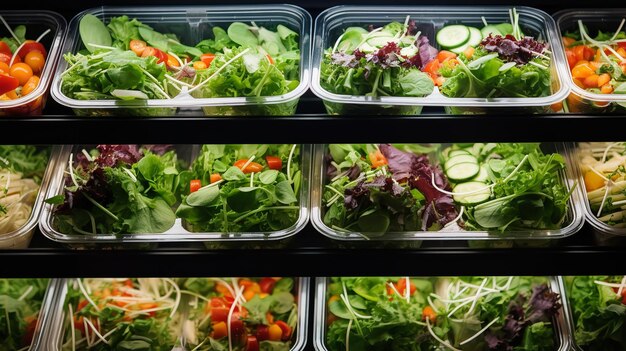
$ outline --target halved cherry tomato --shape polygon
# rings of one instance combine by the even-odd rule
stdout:
[[[276,280],[272,278],[268,277],[264,277],[259,281],[259,285],[261,290],[261,292],[269,294],[271,294],[276,283]]]
[[[22,60],[24,60],[27,54],[33,51],[38,51],[43,55],[41,56],[46,57],[46,50],[44,46],[44,45],[39,42],[35,42],[34,40],[26,40],[24,44],[17,54]]]
[[[215,173],[210,175],[210,183],[213,183],[218,181],[222,179],[221,175],[219,173]]]
[[[442,50],[438,52],[437,57],[437,61],[439,61],[441,63],[448,60],[449,59],[456,58],[457,56],[457,54],[450,51],[444,50]]]
[[[196,70],[202,70],[208,68],[208,66],[202,61],[195,61],[193,64],[193,68]]]
[[[0,61],[0,74],[6,74],[8,75],[10,71],[10,69],[7,63]]]
[[[18,79],[20,85],[25,85],[29,78],[33,76],[33,72],[32,68],[28,65],[24,63],[20,62],[20,63],[13,64],[10,69],[10,75]]]
[[[271,156],[269,155],[265,157],[269,168],[275,170],[281,170],[282,168],[282,162],[281,158],[276,156]]]
[[[245,351],[259,351],[259,343],[256,336],[248,335],[247,338],[245,347]]]
[[[11,91],[14,91],[20,84],[18,79],[14,77],[4,74],[0,74],[0,95],[2,95]]]
[[[201,180],[199,179],[194,179],[190,181],[190,193],[192,193],[200,189],[201,187]]]
[[[210,66],[215,57],[215,54],[211,53],[206,53],[201,55],[200,60],[208,67]]]
[[[43,68],[45,63],[45,59],[42,53],[36,50],[32,51],[30,51],[24,58],[24,63],[25,63],[30,66],[34,73],[36,74],[40,74]]]
[[[129,46],[132,51],[138,56],[141,56],[143,52],[147,47],[147,46],[146,42],[136,39],[134,39],[130,41]]]
[[[180,63],[173,55],[169,54],[167,54],[167,61],[166,63],[167,67],[180,67]]]
[[[23,96],[27,95],[36,89],[40,81],[39,77],[35,75],[34,75],[30,77],[26,83],[22,88],[21,95]]]
[[[281,339],[282,341],[286,341],[290,339],[291,338],[292,328],[283,321],[281,320],[277,320],[274,325],[278,325],[281,329],[282,331],[282,335]]]
[[[248,159],[240,159],[234,163],[234,166],[241,169],[244,173],[248,173],[255,172],[255,173],[259,172],[263,170],[263,166],[261,164],[254,162],[250,162],[243,170],[242,168],[248,161]]]
[[[0,53],[2,53],[6,54],[10,56],[12,55],[12,52],[9,46],[4,42],[0,41]]]
[[[166,62],[167,58],[167,55],[162,51],[153,47],[146,47],[140,56],[143,57],[153,56],[157,58],[157,63],[161,63]]]

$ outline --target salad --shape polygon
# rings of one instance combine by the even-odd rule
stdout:
[[[616,351],[626,349],[626,276],[573,276],[565,278],[568,299],[573,317],[574,329],[574,339],[577,345],[586,351]]]
[[[426,147],[415,144],[392,145],[388,144],[330,144],[328,148],[329,152],[325,155],[326,183],[323,190],[322,199],[325,211],[323,221],[327,226],[343,232],[352,231],[360,232],[367,238],[380,236],[390,231],[437,230],[454,220],[459,214],[451,196],[438,191],[430,182],[434,181],[439,188],[450,189],[449,184],[440,168],[430,162],[427,153],[432,152],[437,147]]]
[[[326,306],[327,326],[325,336],[325,343],[329,351],[358,350],[553,350],[558,348],[554,319],[561,311],[560,296],[551,290],[547,278],[537,277],[451,277],[429,278],[395,277],[334,277],[329,279],[326,291]]]
[[[203,145],[199,155],[193,163],[190,170],[180,173],[181,184],[185,186],[181,203],[175,214],[182,218],[191,231],[230,232],[253,231],[275,231],[288,228],[296,223],[300,214],[299,196],[302,179],[302,173],[299,158],[301,148],[297,145]]]
[[[6,29],[8,34],[4,37],[0,37],[0,108],[2,108],[3,102],[19,99],[32,93],[39,85],[42,72],[46,63],[47,51],[45,46],[40,41],[51,31],[49,29],[40,34],[35,40],[27,39],[27,28],[24,24],[11,28],[1,15],[0,20]],[[40,114],[43,107],[43,96],[40,96],[31,102],[10,110],[9,114]]]
[[[21,278],[19,279],[0,279],[0,350],[28,350],[32,342],[48,284],[48,279]]]
[[[551,93],[551,80],[550,69],[551,53],[548,49],[548,43],[524,34],[519,23],[519,13],[514,9],[510,11],[511,23],[489,23],[483,18],[484,26],[480,28],[456,24],[447,25],[440,28],[436,35],[437,42],[441,48],[436,61],[432,61],[425,69],[435,80],[442,94],[447,97],[458,98],[493,98],[506,97],[527,98],[547,96]]]
[[[577,30],[565,33],[562,38],[568,63],[574,84],[590,93],[599,94],[626,94],[626,32],[621,30],[625,22],[623,18],[615,33],[598,31],[595,37],[591,37],[590,32],[580,19],[577,23]],[[585,110],[584,100],[574,94],[570,94],[564,107],[570,112],[581,112]],[[610,101],[591,101],[592,107],[605,109],[609,107]]]
[[[213,27],[214,38],[204,40],[193,46],[184,45],[175,33],[160,33],[138,19],[125,16],[112,17],[106,25],[94,15],[87,14],[80,21],[80,36],[85,48],[76,53],[66,53],[64,57],[69,68],[62,72],[61,92],[69,98],[81,100],[131,100],[139,103],[149,99],[182,99],[191,96],[201,98],[230,97],[260,97],[286,94],[299,85],[299,67],[300,53],[297,40],[298,34],[282,25],[278,25],[274,31],[255,24],[249,25],[236,21],[225,30],[220,27]],[[290,114],[295,107],[279,105],[266,108],[268,113]],[[172,109],[139,109],[140,114],[172,114]]]
[[[197,351],[215,351],[232,350],[236,351],[289,350],[296,333],[298,315],[293,278],[259,278],[146,278],[74,279],[69,284],[69,289],[65,299],[62,350],[135,350],[172,351],[175,347]]]
[[[454,144],[441,152],[440,159],[446,176],[452,184],[452,192],[442,189],[438,190],[453,197],[454,201],[461,206],[463,217],[461,226],[468,230],[489,230],[558,229],[564,221],[568,207],[567,203],[575,186],[569,191],[563,183],[560,173],[565,168],[565,159],[558,153],[544,153],[538,143],[476,143],[474,144]]]
[[[142,233],[161,233],[171,228],[175,221],[174,206],[177,202],[178,175],[182,167],[175,150],[171,150],[169,145],[99,145],[89,151],[85,150],[70,154],[64,183],[63,194],[48,198],[46,202],[54,205],[54,225],[63,233],[75,235],[121,234]]]
[[[437,51],[429,42],[428,38],[419,31],[415,23],[408,15],[403,23],[391,22],[381,27],[375,27],[371,25],[367,27],[349,27],[341,34],[332,47],[327,48],[324,52],[320,70],[320,83],[322,88],[334,94],[377,97],[384,96],[399,96],[422,97],[432,94],[434,87],[433,79],[423,71],[427,64],[436,58]],[[332,110],[338,106],[327,104],[328,110]]]
[[[605,142],[594,142],[590,143],[579,143],[579,149],[580,165],[590,209],[598,220],[615,228],[626,228],[626,206],[624,191],[626,184],[626,145],[622,142],[611,143]]]
[[[47,148],[39,149],[32,145],[0,145],[0,234],[9,233],[19,229],[29,220],[41,183],[44,172],[47,166],[51,151]]]

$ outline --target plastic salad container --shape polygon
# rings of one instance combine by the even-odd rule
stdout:
[[[28,247],[38,223],[39,215],[44,204],[45,193],[52,173],[54,169],[54,153],[53,148],[45,147],[36,147],[32,145],[5,145],[0,147],[0,249],[22,249]]]
[[[243,351],[255,345],[257,349],[276,348],[293,351],[303,350],[306,343],[308,318],[309,278],[267,278],[260,278],[89,278],[64,280],[53,314],[54,319],[48,334],[48,350],[64,350],[75,345],[75,350],[88,350],[89,346],[102,341],[93,331],[95,326],[114,349],[128,349],[127,345],[142,346],[146,349],[174,349],[182,344],[189,350],[229,349],[229,342],[233,351]],[[241,304],[233,305],[233,292]]]
[[[578,143],[575,161],[578,163],[577,176],[581,185],[581,189],[586,220],[594,231],[595,238],[599,243],[610,244],[626,242],[626,222],[623,217],[624,213],[624,192],[626,182],[623,168],[626,161],[626,142],[584,142]],[[611,177],[611,182],[608,186],[607,193],[607,179]]]
[[[132,243],[139,246],[155,246],[159,242],[203,242],[211,248],[230,243],[240,246],[245,242],[253,242],[264,246],[269,242],[280,242],[301,230],[308,222],[308,184],[310,168],[310,147],[305,145],[203,145],[146,146],[110,145],[70,145],[62,147],[46,198],[50,201],[44,208],[39,228],[49,239],[76,247],[105,245],[123,248]],[[86,190],[76,193],[73,178]],[[67,175],[70,163],[74,165],[74,174]],[[268,160],[274,157],[272,165],[281,164],[275,170]],[[102,174],[106,174],[105,186],[101,185]],[[84,173],[84,169],[92,169],[88,176]],[[92,161],[87,161],[86,154],[90,154]],[[69,200],[74,202],[73,210],[69,205]]]
[[[503,349],[569,351],[569,336],[562,305],[562,299],[557,280],[551,277],[391,277],[345,277],[317,278],[315,302],[314,346],[317,351],[335,351],[348,349],[377,350],[381,347],[392,349],[404,349],[407,344],[416,345],[416,349],[480,350],[495,349],[495,345],[502,345]]]
[[[276,4],[272,5],[255,5],[140,7],[98,7],[87,10],[75,16],[70,23],[68,39],[63,51],[70,61],[62,60],[52,88],[53,98],[61,104],[72,108],[77,115],[85,116],[116,115],[132,115],[151,116],[185,114],[202,114],[201,107],[205,115],[290,115],[294,113],[300,96],[307,90],[309,81],[311,16],[301,8],[293,5]],[[92,72],[83,68],[87,58],[74,55],[80,51],[88,53],[80,30],[82,24],[88,34],[97,26],[106,34],[107,28],[112,40],[89,38],[100,43],[90,55],[91,61],[102,60],[107,71],[132,70],[140,83],[112,79],[110,72],[104,82],[92,82],[84,88]],[[122,47],[125,51],[110,51],[110,45]],[[185,56],[194,60],[193,64],[183,62]],[[138,28],[136,34],[123,28]],[[125,64],[130,60],[135,65],[130,68]]]
[[[561,143],[522,144],[470,143],[433,145],[415,144],[343,144],[315,145],[312,187],[312,224],[321,234],[336,240],[355,242],[434,240],[469,240],[469,242],[506,241],[543,245],[575,233],[584,224],[579,192],[574,188],[576,181],[570,159],[570,145]],[[534,182],[525,182],[526,177]]]
[[[1,310],[0,321],[5,328],[0,336],[0,342],[6,350],[47,350],[46,334],[50,326],[49,323],[52,317],[52,309],[57,292],[57,280],[53,279],[29,278],[19,278],[15,279],[0,279],[0,288],[2,292],[3,302]]]
[[[566,51],[567,62],[566,66],[567,70],[566,80],[571,89],[570,94],[564,102],[564,112],[577,113],[623,112],[626,101],[626,82],[624,74],[624,65],[619,63],[626,57],[625,45],[626,39],[626,33],[621,22],[626,18],[626,10],[622,8],[604,8],[591,11],[584,9],[570,9],[560,11],[554,14],[558,29]],[[585,40],[581,41],[580,23],[585,27]],[[599,45],[605,48],[605,55],[598,51]]]
[[[472,43],[479,44],[482,37],[479,29],[485,26],[483,20],[494,25],[511,21],[512,8],[503,6],[462,7],[458,6],[434,7],[354,6],[336,6],[325,11],[317,18],[315,26],[312,65],[312,91],[323,100],[329,114],[419,114],[423,106],[444,106],[447,112],[452,114],[498,112],[517,113],[548,112],[551,105],[565,99],[570,88],[565,84],[566,68],[561,64],[565,59],[554,21],[549,15],[542,11],[527,7],[515,7],[523,33],[548,43],[552,57],[549,61],[550,82],[533,81],[539,74],[529,73],[524,75],[510,64],[495,63],[498,72],[510,72],[516,78],[511,82],[528,81],[546,91],[534,97],[500,97],[497,89],[483,93],[475,90],[481,85],[473,84],[472,93],[444,95],[438,86],[445,80],[436,68],[451,65],[459,60],[449,61],[452,48],[442,49],[440,37],[441,29],[453,25],[466,31],[467,37],[458,33],[446,37],[470,39],[470,26],[474,26]],[[389,73],[372,76],[377,85],[365,81],[370,73],[384,71],[380,65],[410,67],[410,71],[416,71],[415,66],[426,72],[432,78],[430,82],[418,73],[396,68]],[[357,91],[363,87],[374,87],[366,93],[335,93],[339,90]],[[325,62],[326,51],[333,51],[334,66]],[[424,55],[410,43],[416,37]],[[359,58],[349,53],[359,44]],[[394,47],[389,47],[389,41],[394,41]],[[524,88],[516,87],[510,90],[518,91]],[[348,49],[343,53],[338,52],[344,47]],[[408,28],[409,34],[404,33],[403,28]],[[492,59],[488,62],[495,62],[501,59]],[[466,55],[460,50],[458,55]]]
[[[48,89],[52,80],[56,64],[61,55],[61,47],[65,39],[67,23],[60,14],[50,11],[37,10],[27,11],[17,11],[1,10],[0,14],[6,23],[0,23],[0,38],[5,42],[0,45],[0,63],[0,71],[9,74],[16,79],[4,77],[0,88],[0,116],[41,115],[46,102]],[[40,40],[39,43],[29,43],[24,40]],[[19,48],[18,56],[13,55]],[[10,26],[11,32],[7,29],[6,24]],[[14,64],[9,68],[12,60]]]
[[[623,350],[626,346],[624,335],[626,335],[626,289],[626,276],[615,276],[599,275],[597,276],[564,276],[559,278],[563,293],[563,308],[566,313],[570,330],[572,350],[578,351],[599,350]]]

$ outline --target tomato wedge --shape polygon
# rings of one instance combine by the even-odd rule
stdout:
[[[281,170],[282,168],[282,161],[280,157],[272,156],[269,155],[265,157],[269,168],[275,170]]]
[[[246,169],[242,169],[243,167],[248,161],[247,159],[240,159],[234,163],[234,166],[241,169],[244,173],[248,173],[255,172],[255,173],[259,172],[263,170],[263,166],[260,164],[255,162],[251,162],[244,168]]]
[[[19,85],[19,81],[17,78],[4,74],[0,74],[0,95],[2,95],[17,88]]]
[[[143,52],[142,51],[141,57],[145,57],[152,56],[157,57],[157,63],[162,63],[167,61],[167,54],[166,54],[162,51],[153,47],[146,47]]]
[[[215,57],[215,54],[211,53],[206,53],[201,55],[200,60],[205,64],[207,68],[210,67],[211,64]]]
[[[256,337],[256,336],[249,335],[247,338],[246,342],[245,351],[259,351],[259,343]]]

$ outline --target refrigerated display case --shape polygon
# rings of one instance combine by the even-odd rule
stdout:
[[[239,248],[208,250],[199,243],[168,243],[150,250],[72,250],[47,239],[37,231],[28,249],[0,251],[0,276],[5,277],[104,277],[132,275],[142,277],[169,276],[272,276],[276,275],[321,277],[343,275],[396,275],[427,276],[454,275],[565,275],[625,274],[626,266],[615,263],[622,262],[626,249],[622,243],[606,246],[594,241],[591,228],[587,223],[575,234],[558,241],[551,247],[475,248],[462,241],[429,241],[418,249],[384,248],[369,245],[346,247],[322,235],[310,223],[285,246],[279,249]],[[347,117],[326,115],[322,101],[309,91],[302,96],[294,116],[237,118],[192,115],[151,118],[95,118],[75,117],[73,112],[49,99],[41,117],[7,116],[0,118],[3,144],[44,144],[143,143],[147,144],[244,143],[295,143],[313,144],[379,142],[390,141],[399,143],[502,142],[568,142],[622,140],[626,116],[618,114],[483,115],[479,116],[446,115],[441,108],[425,107],[421,115],[373,117],[366,114]],[[43,9],[58,11],[68,20],[82,10],[102,5],[169,5],[171,1],[157,0],[151,2],[114,0],[103,3],[92,0],[78,3],[39,5]],[[335,5],[334,1],[315,1],[295,0],[289,2],[307,9],[314,18],[322,11]],[[562,2],[529,0],[518,4],[540,8],[551,15],[565,8]],[[567,8],[584,7],[589,11],[609,5],[575,0],[567,3]],[[469,5],[470,1],[456,0],[443,3],[433,1],[424,5]],[[381,5],[376,0],[352,0],[343,2],[355,5]],[[311,328],[305,350],[313,350]],[[414,1],[397,0],[394,5],[415,5]],[[6,5],[12,9],[23,7],[20,2]],[[188,4],[201,5],[201,1],[189,0]],[[485,6],[504,2],[484,1]],[[519,5],[508,0],[505,5]],[[254,3],[242,0],[236,3]],[[312,302],[308,311],[314,311]]]

